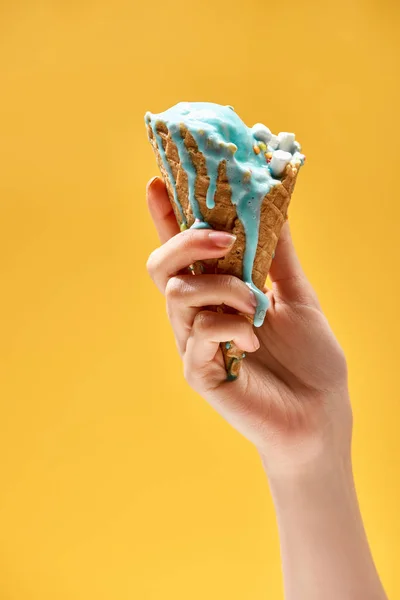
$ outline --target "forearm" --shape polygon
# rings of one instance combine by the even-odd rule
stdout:
[[[375,568],[364,529],[354,486],[351,464],[350,459],[336,459],[329,464],[325,461],[323,466],[309,467],[306,474],[292,475],[283,480],[275,476],[270,481],[277,517],[281,543],[281,548],[286,600],[362,600],[386,600],[386,596]]]

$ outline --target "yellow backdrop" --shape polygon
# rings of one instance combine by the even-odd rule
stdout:
[[[5,600],[205,600],[282,599],[282,591],[277,531],[267,485],[255,451],[186,386],[161,299],[144,271],[146,258],[157,242],[143,197],[146,180],[157,172],[142,118],[146,110],[159,111],[181,100],[207,100],[233,105],[246,122],[264,121],[274,130],[295,130],[308,159],[299,181],[290,214],[298,252],[349,359],[355,421],[354,460],[360,501],[377,565],[392,600],[400,597],[398,558],[400,554],[399,318],[398,314],[400,211],[398,198],[399,104],[399,4],[394,0],[288,1],[268,3],[264,0],[151,1],[133,0],[0,1],[0,260],[1,264],[0,597]]]

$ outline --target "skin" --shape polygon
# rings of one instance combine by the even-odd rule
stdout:
[[[147,266],[151,277],[166,299],[167,311],[183,363],[185,377],[191,387],[204,397],[223,417],[256,446],[268,477],[279,527],[286,600],[382,600],[386,598],[372,559],[358,506],[351,466],[352,415],[348,391],[346,358],[323,313],[315,293],[304,273],[295,252],[288,223],[283,228],[270,271],[271,289],[265,291],[271,301],[263,327],[255,329],[244,316],[220,314],[202,308],[223,303],[245,314],[255,314],[255,300],[251,291],[240,279],[227,275],[192,276],[186,268],[195,261],[224,256],[235,240],[229,234],[208,230],[188,230],[180,233],[163,181],[155,177],[147,187],[148,206],[162,245],[150,255]],[[247,354],[237,381],[227,383],[220,343],[233,340]]]

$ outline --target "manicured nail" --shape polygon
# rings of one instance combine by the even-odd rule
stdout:
[[[260,343],[256,335],[253,332],[253,341],[255,349],[256,350],[258,350],[260,347]]]
[[[228,248],[232,246],[236,240],[236,236],[225,232],[215,231],[209,232],[209,237],[212,244],[218,247],[223,248]]]
[[[155,177],[151,178],[147,184],[147,190],[148,190],[152,187],[156,180],[160,179],[159,178],[158,176],[153,176]]]
[[[250,290],[250,303],[252,307],[256,308],[258,306],[258,302],[254,293],[254,292]]]

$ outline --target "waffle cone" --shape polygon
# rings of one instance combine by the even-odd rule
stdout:
[[[231,190],[227,174],[225,161],[221,161],[218,173],[215,198],[215,208],[209,209],[206,205],[206,198],[209,181],[205,159],[190,132],[182,124],[180,132],[196,170],[195,195],[204,219],[208,223],[216,230],[225,231],[236,235],[236,240],[232,248],[223,258],[204,261],[191,266],[192,273],[196,275],[204,272],[230,274],[242,279],[243,259],[246,239],[244,228],[237,215],[236,208],[231,201]],[[281,230],[287,216],[287,212],[297,175],[297,167],[289,163],[280,184],[275,185],[264,198],[260,213],[260,224],[258,244],[252,274],[254,285],[263,290]],[[189,228],[195,220],[189,201],[187,173],[181,164],[177,148],[166,125],[159,120],[155,125],[163,144],[165,154],[174,177],[176,192]],[[233,343],[221,343],[228,379],[236,379],[239,373],[244,352]],[[180,226],[184,225],[182,216],[174,200],[173,182],[171,181],[163,163],[152,128],[148,124],[148,135],[157,159],[177,221]],[[211,309],[219,312],[232,313],[236,312],[232,308],[222,305]],[[253,316],[245,315],[252,323]]]

